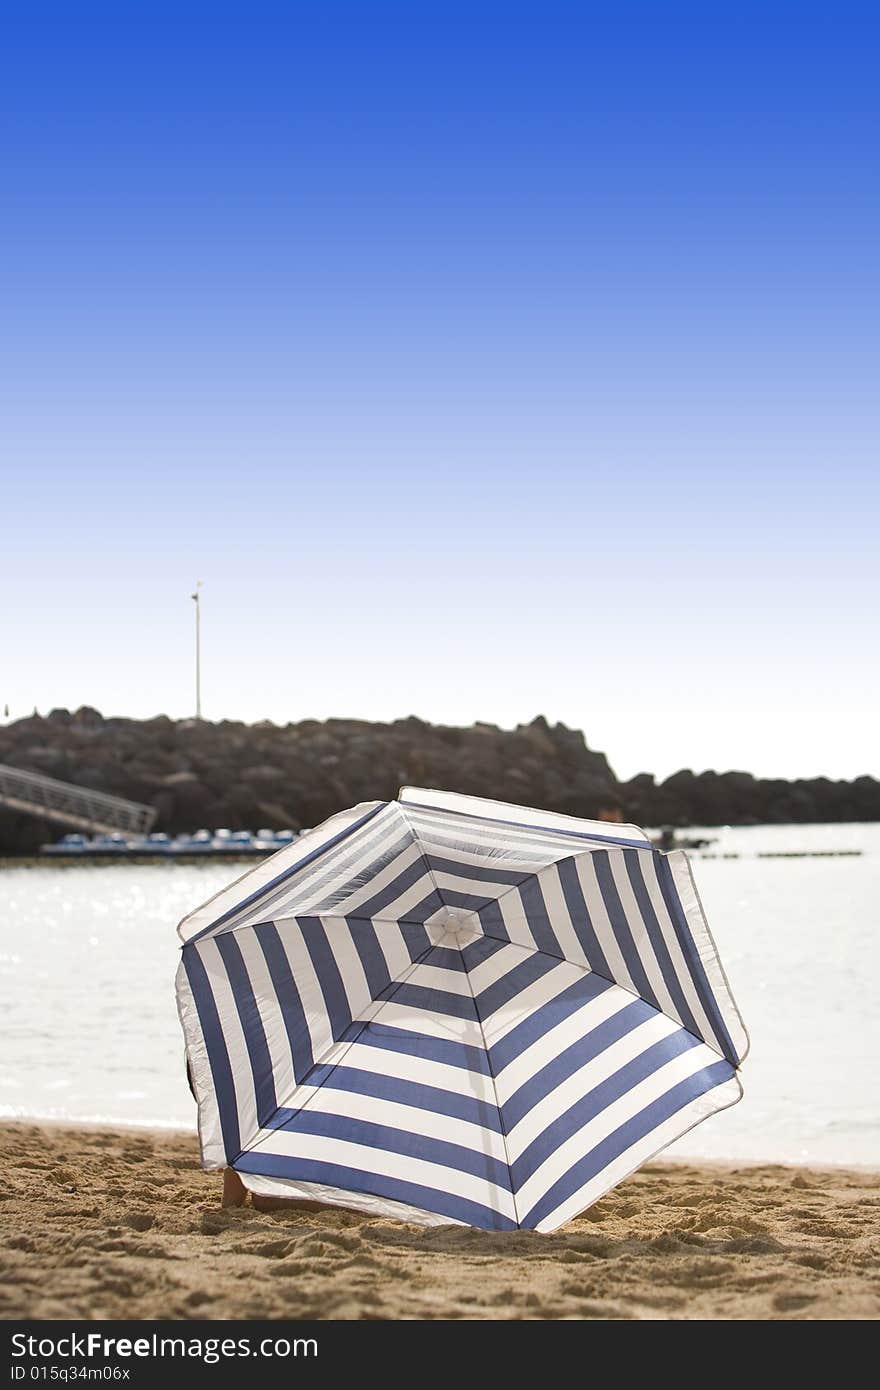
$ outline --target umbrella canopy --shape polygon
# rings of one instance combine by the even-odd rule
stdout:
[[[554,1230],[695,1124],[741,1099],[738,1071],[748,1041],[710,935],[684,852],[659,853],[638,828],[583,820],[442,792],[404,788],[397,802],[367,803],[339,814],[255,868],[183,921],[178,1003],[196,1095],[204,1167],[234,1166],[248,1187],[265,1195],[316,1199],[426,1223],[459,1222],[490,1229]]]

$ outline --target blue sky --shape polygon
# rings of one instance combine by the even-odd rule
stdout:
[[[50,5],[5,14],[0,52],[0,458],[3,513],[0,700],[13,714],[90,702],[108,713],[185,715],[192,709],[192,584],[204,580],[204,708],[207,717],[422,716],[440,721],[517,723],[539,712],[583,728],[620,773],[732,766],[771,776],[880,774],[878,737],[878,176],[877,13],[870,5],[619,3],[293,3]]]

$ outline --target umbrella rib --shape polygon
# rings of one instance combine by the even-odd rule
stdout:
[[[384,803],[394,808],[399,815],[405,829],[411,838],[413,844],[417,850],[425,872],[434,890],[442,900],[442,894],[428,859],[426,851],[416,829],[408,820],[402,807],[397,803]],[[349,916],[358,917],[358,910],[357,906],[352,912],[306,913],[293,914],[303,916],[336,916],[345,918]],[[381,914],[369,914],[367,920],[384,920],[393,921],[397,924],[408,920],[406,916],[382,918]],[[417,925],[424,925],[420,921]]]
[[[709,1049],[724,1060],[730,1062],[730,1058],[714,1044],[686,1027],[678,1018],[669,1014],[657,1004],[653,1004],[635,990],[604,974],[588,963],[585,967],[580,967],[578,962],[569,960],[566,956],[551,952],[537,946],[529,946],[524,943],[512,941],[510,937],[502,937],[493,932],[487,931],[480,920],[480,930],[485,937],[519,947],[533,954],[542,954],[567,964],[583,968],[590,973],[594,973],[611,985],[622,990],[643,1003],[655,1008],[657,1012]],[[520,885],[513,885],[493,901],[497,902],[518,889]],[[733,1068],[738,1071],[740,1062]],[[479,912],[474,914],[479,919]],[[575,858],[579,856],[565,856]]]
[[[365,824],[393,803],[387,802],[372,803],[372,809],[358,820],[350,824],[335,836],[319,845],[303,859],[297,860],[278,878],[271,880],[254,892],[257,901],[268,893],[283,880],[289,880],[337,844],[353,835]],[[183,946],[199,941],[210,933],[215,935],[224,934],[214,930],[222,925],[225,918],[241,910],[251,900],[247,899],[182,941]],[[209,898],[197,912],[203,912],[227,893],[257,873],[262,866],[258,864],[248,869],[241,875]],[[268,857],[264,864],[287,854],[296,846],[289,846],[287,850],[282,850]],[[178,936],[182,928],[195,914],[191,913],[178,924]],[[228,928],[229,932],[237,931],[240,925],[251,925],[246,922]],[[317,832],[321,831],[322,827],[317,827]],[[313,832],[302,832],[307,835]]]
[[[436,892],[440,895],[440,890],[428,860],[420,838],[416,830],[407,819],[399,805],[393,802],[377,803],[376,812],[382,809],[393,808],[399,812],[405,828],[410,834],[422,860],[425,870]],[[264,924],[270,921],[284,920],[284,918],[270,917],[257,922],[249,919],[235,924],[222,933],[214,931],[214,935],[224,934],[233,934],[246,928]],[[250,868],[233,883],[218,891],[204,906],[206,907],[232,888],[246,881],[249,876],[254,873],[256,869]],[[181,948],[199,941],[216,927],[222,918],[216,922],[211,923],[191,937],[182,941]],[[300,912],[286,915],[290,917],[316,915],[322,916],[333,915],[345,917],[346,913],[336,913],[312,914]],[[298,871],[306,866],[306,862],[291,866],[290,876],[291,880]],[[348,829],[346,836],[353,834],[361,827],[357,823]],[[271,889],[272,883],[266,885],[260,896]],[[320,846],[321,852],[330,846]],[[387,919],[396,921],[402,919]]]
[[[418,831],[417,827],[412,824],[406,815],[403,804],[397,803],[403,821],[413,838],[413,842],[417,847],[429,879],[442,903],[443,895],[427,856],[427,850]]]
[[[328,921],[356,922],[372,924],[377,923],[399,927],[403,925],[409,926],[424,927],[425,923],[420,918],[396,917],[378,915],[362,916],[356,911],[350,914],[333,912],[311,913],[292,913],[246,924],[252,928],[291,923],[298,923],[303,920],[316,920],[322,923]]]
[[[359,1021],[361,1025],[354,1036],[345,1045],[343,1051],[333,1063],[328,1063],[324,1060],[334,1048],[339,1046],[339,1040],[333,1040],[318,1059],[314,1060],[306,1075],[296,1085],[293,1095],[302,1087],[309,1084],[309,1077],[322,1066],[329,1066],[331,1072],[343,1063],[345,1057],[367,1027],[378,1019],[387,1004],[391,1002],[398,991],[408,980],[427,955],[435,948],[432,942],[409,966],[399,978],[393,981],[393,988],[388,996],[380,1001],[371,999],[371,1003],[379,1003],[379,1009],[370,1017]],[[301,1105],[296,1108],[297,1114],[307,1109],[329,1077],[329,1072],[327,1077],[313,1089],[313,1094]],[[277,1109],[287,1108],[287,1102],[278,1105]],[[241,1152],[244,1153],[260,1146],[256,1145]]]
[[[476,1019],[479,1027],[495,1099],[495,1103],[499,1118],[502,1141],[504,1146],[505,1160],[507,1166],[511,1195],[517,1227],[521,1225],[507,1141],[506,1127],[503,1113],[498,1094],[496,1077],[477,999],[471,980],[469,970],[464,970],[473,1003]]]

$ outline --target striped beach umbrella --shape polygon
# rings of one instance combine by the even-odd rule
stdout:
[[[334,1203],[429,1224],[457,1222],[484,1228],[554,1230],[699,1121],[741,1099],[738,1071],[748,1041],[712,941],[684,852],[659,853],[641,830],[441,792],[405,788],[397,801],[364,804],[335,816],[255,868],[182,921],[178,1000],[198,1109],[203,1166],[233,1167],[254,1193]]]

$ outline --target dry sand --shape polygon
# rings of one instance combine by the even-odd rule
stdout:
[[[873,1318],[880,1315],[880,1173],[767,1166],[698,1166],[657,1162],[630,1178],[579,1219],[550,1237],[528,1232],[492,1234],[455,1226],[422,1228],[331,1207],[260,1214],[251,1208],[220,1210],[218,1175],[201,1172],[193,1135],[10,1123],[0,1125],[4,1186],[0,1193],[0,1316],[7,1318],[578,1318]]]

